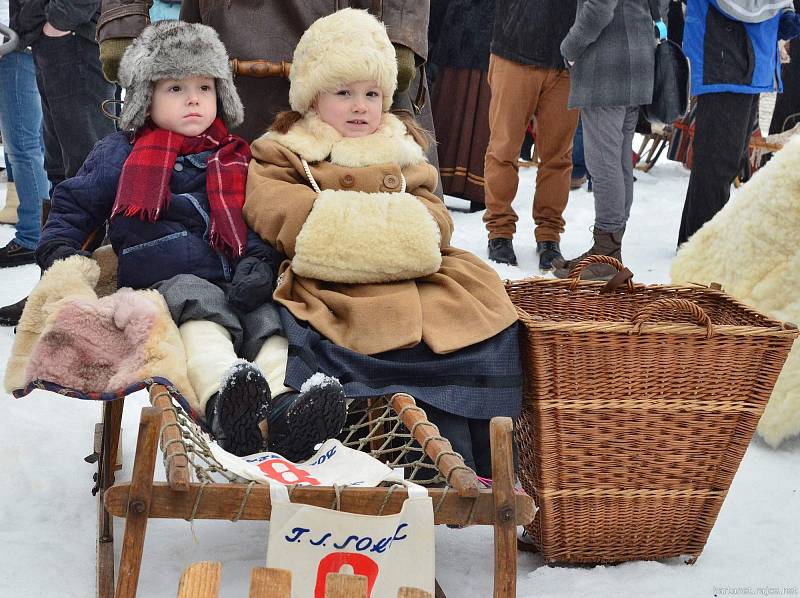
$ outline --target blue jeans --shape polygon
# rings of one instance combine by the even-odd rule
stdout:
[[[572,179],[579,179],[588,175],[585,159],[584,151],[583,128],[581,120],[579,119],[576,131],[573,140],[573,148],[572,157],[573,169],[571,175]]]
[[[23,51],[15,51],[0,58],[0,127],[4,142],[4,150],[13,168],[13,175],[20,201],[15,240],[21,246],[27,249],[35,249],[39,239],[42,201],[49,197],[49,185],[43,163],[42,128],[42,111],[39,93],[37,89],[35,69],[31,54]]]

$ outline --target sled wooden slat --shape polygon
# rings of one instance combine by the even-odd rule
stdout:
[[[159,410],[154,407],[144,407],[142,412],[137,443],[137,448],[128,500],[126,506],[126,521],[116,594],[117,598],[135,598],[144,544],[144,537],[148,520],[152,494],[152,482],[155,468],[157,441],[157,435],[152,432],[157,429],[161,419]]]
[[[515,494],[514,489],[514,477],[512,455],[512,438],[513,424],[511,418],[498,418],[492,420],[490,426],[490,434],[493,482],[494,519],[495,563],[494,561],[495,574],[494,597],[498,598],[504,596],[516,596],[516,523],[514,515]]]
[[[397,598],[433,598],[429,592],[416,588],[406,587],[401,587],[398,592]]]
[[[366,576],[360,575],[351,575],[335,573],[328,573],[326,577],[325,586],[325,598],[361,598],[366,596],[368,587]]]
[[[184,571],[180,580],[177,598],[214,598],[218,597],[221,581],[221,563],[217,562],[199,562],[193,564]]]
[[[152,498],[149,514],[149,518],[190,518],[194,509],[194,519],[212,519],[233,520],[239,512],[243,498],[248,492],[248,484],[211,484],[202,489],[199,484],[192,484],[186,493],[176,494],[166,482],[155,482],[152,487]],[[483,488],[475,499],[459,497],[455,491],[432,487],[428,491],[435,506],[442,502],[434,517],[435,524],[467,525],[472,511],[472,525],[493,525],[496,521],[492,490]],[[340,491],[342,511],[360,514],[376,515],[387,493],[385,488],[347,488]],[[271,513],[269,490],[266,486],[255,486],[249,490],[249,496],[246,507],[242,510],[239,520],[269,520]],[[301,487],[294,488],[291,502],[327,508],[331,505],[336,495],[333,487]],[[130,483],[120,483],[109,489],[105,496],[105,507],[113,516],[126,517]],[[533,504],[527,495],[515,495],[515,500],[510,503],[516,512],[513,520],[515,525],[523,525],[533,519]],[[386,502],[383,514],[395,514],[400,512],[403,502],[407,497],[407,491],[398,488]]]
[[[438,465],[448,483],[452,485],[462,497],[477,497],[480,487],[475,472],[464,465],[463,460],[448,453],[452,453],[452,447],[448,440],[441,439],[438,428],[428,421],[423,410],[416,406],[412,398],[404,393],[396,393],[391,399],[393,408],[405,425],[412,433],[417,441],[423,448],[434,463]]]
[[[273,597],[278,598],[291,598],[292,580],[292,576],[291,571],[284,569],[260,567],[252,569],[251,576],[251,580],[249,592],[249,598]]]
[[[174,408],[169,393],[165,387],[159,385],[154,387],[155,394],[150,393],[153,405],[160,410],[162,416],[161,435],[161,448],[165,455],[168,464],[167,473],[167,479],[172,489],[181,492],[188,491],[191,476],[188,459],[184,446],[181,440],[181,434]]]

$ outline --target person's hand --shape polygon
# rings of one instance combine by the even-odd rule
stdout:
[[[109,38],[99,43],[100,57],[103,75],[108,82],[118,82],[118,71],[121,58],[125,51],[132,42],[134,38]]]
[[[245,257],[237,264],[231,284],[226,294],[227,301],[235,308],[247,313],[270,300],[273,290],[273,274],[267,263],[255,257]]]
[[[393,44],[395,50],[398,67],[397,84],[396,93],[403,93],[408,89],[416,73],[416,62],[414,52],[407,47],[399,44]]]
[[[39,247],[37,251],[37,260],[42,270],[47,270],[56,261],[66,259],[74,255],[80,255],[86,257],[91,257],[91,253],[83,250],[77,249],[59,240],[54,240]]]
[[[778,38],[782,40],[791,40],[800,37],[800,15],[793,11],[786,11],[781,14],[779,23]]]
[[[48,37],[62,37],[70,34],[70,31],[63,31],[55,28],[48,22],[46,22],[43,27],[42,33]]]

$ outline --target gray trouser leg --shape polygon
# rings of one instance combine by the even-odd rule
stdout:
[[[625,227],[633,200],[632,142],[638,113],[638,107],[613,106],[615,107],[590,107],[581,109],[581,119],[583,124],[585,157],[588,170],[591,174],[595,203],[595,227],[599,230],[607,232],[616,232]]]

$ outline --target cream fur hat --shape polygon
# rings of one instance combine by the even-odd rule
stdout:
[[[395,51],[388,37],[384,25],[366,11],[348,8],[319,19],[308,28],[297,44],[290,73],[290,89],[289,98],[292,109],[303,114],[307,112],[320,92],[334,91],[339,85],[358,81],[375,80],[383,94],[383,111],[390,109],[397,82],[397,64]]]
[[[242,104],[233,83],[231,70],[227,53],[215,30],[205,25],[168,20],[158,22],[145,28],[126,50],[121,60],[119,70],[119,82],[127,90],[119,124],[121,129],[138,128],[145,123],[152,96],[153,83],[161,79],[180,79],[197,76],[214,78],[218,103],[218,114],[230,129],[242,122],[244,114]]]

